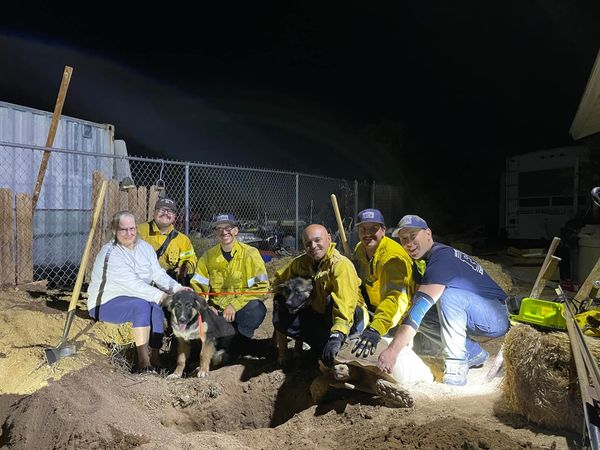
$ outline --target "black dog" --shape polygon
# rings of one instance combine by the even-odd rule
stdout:
[[[309,305],[309,299],[313,289],[313,285],[312,280],[299,277],[295,277],[277,286],[274,304],[274,308],[286,308],[290,314],[295,314]],[[283,366],[287,365],[288,360],[287,355],[287,336],[279,331],[275,331],[278,354],[278,363]],[[302,342],[296,340],[294,349],[298,351],[302,349]]]
[[[170,324],[178,342],[178,350],[177,365],[173,374],[169,375],[170,378],[180,378],[183,374],[190,351],[190,342],[201,341],[200,361],[198,373],[198,377],[207,377],[209,372],[211,361],[216,352],[227,352],[230,348],[235,339],[236,331],[233,325],[209,307],[205,300],[192,291],[178,291],[163,304],[171,314]]]

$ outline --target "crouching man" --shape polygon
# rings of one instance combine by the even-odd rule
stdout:
[[[186,235],[174,228],[174,224],[177,217],[177,203],[169,198],[164,198],[157,201],[153,215],[153,221],[138,224],[137,231],[140,238],[148,242],[156,252],[159,263],[173,279],[177,280],[188,287],[190,279],[195,270],[197,259],[192,243]]]
[[[352,345],[352,352],[357,357],[375,359],[385,345],[379,345],[382,340],[386,344],[391,342],[401,318],[407,313],[414,290],[412,260],[404,248],[394,240],[387,237],[383,214],[378,209],[366,209],[358,213],[357,229],[360,241],[354,249],[353,261],[362,282],[361,287],[364,299],[371,315],[369,325]],[[402,352],[397,359],[392,375],[399,383],[407,383],[433,381],[433,375],[429,369],[408,346]]]
[[[363,332],[369,319],[360,290],[360,280],[351,261],[336,250],[329,234],[322,225],[312,224],[305,228],[302,236],[305,253],[297,257],[286,267],[278,271],[275,278],[275,286],[296,277],[312,279],[314,285],[306,307],[292,313],[287,309],[283,298],[276,296],[276,302],[274,306],[273,323],[275,330],[294,339],[307,343],[311,347],[311,351],[322,360],[325,365],[331,367],[342,345],[350,335],[357,335]]]
[[[205,252],[198,261],[195,273],[191,281],[192,288],[199,294],[212,292],[216,295],[209,295],[209,305],[216,309],[228,322],[232,322],[238,333],[238,352],[244,353],[250,350],[250,345],[254,332],[264,320],[266,313],[266,308],[263,302],[256,298],[261,294],[253,294],[252,292],[268,291],[269,287],[268,275],[262,258],[258,250],[237,240],[237,236],[239,231],[235,217],[231,214],[217,214],[214,219],[212,226],[214,234],[219,243]],[[223,292],[231,292],[226,295],[217,295]]]
[[[489,355],[473,338],[481,337],[492,338],[503,336],[510,327],[505,302],[506,294],[491,278],[478,263],[469,256],[453,248],[433,241],[432,233],[424,219],[414,215],[407,215],[402,218],[396,231],[402,245],[415,262],[413,270],[417,287],[409,309],[389,346],[378,357],[378,368],[390,374],[399,354],[408,345],[417,333],[442,350],[445,358],[444,383],[459,386],[466,385],[469,368],[482,367]],[[424,272],[417,270],[425,264]],[[415,341],[415,351],[419,351]]]

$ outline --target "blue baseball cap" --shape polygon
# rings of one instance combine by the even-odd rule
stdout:
[[[394,237],[398,237],[400,231],[404,228],[410,228],[429,229],[428,225],[426,221],[420,217],[416,215],[405,215],[399,222],[396,229],[393,231],[392,236]]]
[[[211,227],[214,228],[219,225],[224,224],[228,224],[232,226],[237,226],[237,222],[234,215],[229,213],[218,213],[213,216],[213,219]]]
[[[382,214],[379,210],[375,209],[366,209],[358,212],[358,220],[356,224],[357,226],[363,223],[378,223],[385,226],[384,218]]]

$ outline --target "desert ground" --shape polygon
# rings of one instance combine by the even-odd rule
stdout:
[[[310,382],[320,373],[316,366],[297,367],[283,371],[270,354],[237,360],[234,364],[211,371],[208,378],[187,377],[175,380],[165,378],[167,373],[137,375],[129,370],[131,333],[127,326],[118,327],[94,322],[88,318],[82,298],[69,336],[77,350],[73,357],[63,358],[50,367],[44,359],[44,348],[56,346],[62,334],[70,292],[44,289],[33,291],[10,288],[0,292],[0,447],[15,449],[156,449],[478,449],[576,449],[579,436],[529,423],[524,417],[508,409],[503,399],[501,377],[487,384],[483,380],[491,361],[482,368],[470,371],[468,386],[461,388],[436,383],[406,387],[414,398],[414,406],[406,408],[392,407],[385,400],[364,392],[331,388],[319,404],[314,404],[309,391]],[[255,337],[266,349],[273,331],[271,323],[272,298],[265,298],[270,312]],[[483,344],[493,354],[499,350],[502,339]],[[440,361],[426,360],[439,380]],[[172,361],[165,352],[165,365]]]

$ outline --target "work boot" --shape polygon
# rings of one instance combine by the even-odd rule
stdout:
[[[481,352],[468,360],[468,368],[478,368],[482,367],[489,357],[489,353],[483,349],[481,349]]]
[[[467,384],[467,378],[469,367],[467,362],[460,360],[446,360],[443,380],[444,384],[456,386],[463,386]]]

